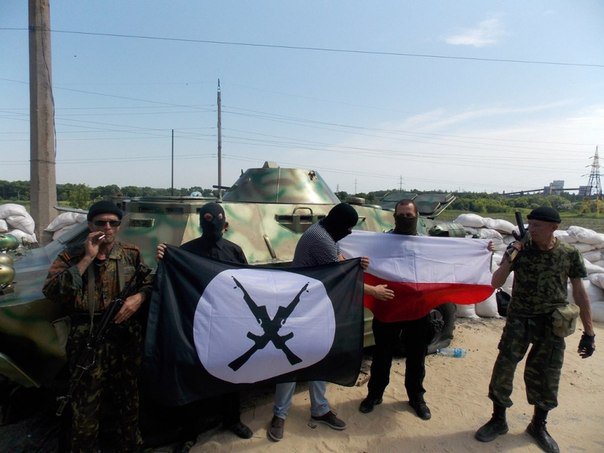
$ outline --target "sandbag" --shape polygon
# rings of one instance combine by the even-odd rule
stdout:
[[[485,227],[491,229],[496,230],[501,233],[510,234],[515,230],[515,225],[507,220],[502,219],[498,219],[484,218]]]
[[[570,226],[567,231],[569,235],[575,237],[579,243],[583,243],[595,245],[600,245],[604,244],[604,234],[601,234],[589,229],[577,226]]]
[[[571,244],[582,254],[591,251],[595,249],[595,245],[586,243],[579,242]]]
[[[30,215],[26,213],[26,215],[16,215],[8,216],[6,219],[7,224],[14,229],[17,229],[31,235],[35,232],[35,223],[33,219]]]
[[[64,226],[64,227],[54,232],[52,237],[54,241],[55,240],[56,240],[64,234],[76,227],[79,223],[75,223],[73,224]]]
[[[591,302],[591,306],[592,320],[595,322],[604,322],[604,300],[600,300],[602,301],[593,301]]]
[[[604,272],[604,268],[601,267],[594,264],[593,264],[587,260],[583,260],[585,265],[586,270],[588,274],[588,275],[594,273],[602,273]]]
[[[490,297],[483,301],[475,305],[475,312],[479,317],[492,318],[499,318],[498,308],[497,304],[496,295],[495,291]]]
[[[86,221],[86,215],[81,213],[69,212],[63,212],[50,222],[50,223],[45,229],[45,231],[52,232],[56,232],[69,225],[72,225]]]
[[[581,281],[584,287],[588,297],[590,301],[599,300],[604,300],[604,290],[597,285],[593,284],[589,279],[584,279]],[[569,282],[568,287],[568,296],[567,300],[572,303],[576,303],[573,296],[572,291],[572,286]]]
[[[554,236],[562,241],[566,243],[572,244],[577,242],[577,238],[573,236],[569,235],[569,233],[565,230],[558,230],[554,231]]]
[[[472,318],[474,319],[479,318],[478,317],[475,310],[475,305],[473,304],[456,304],[457,307],[456,312],[456,317],[467,318]]]
[[[588,274],[588,278],[591,283],[596,286],[602,289],[604,289],[604,273],[593,273],[589,275]]]
[[[589,261],[594,264],[598,261],[602,260],[602,254],[601,250],[591,250],[593,251],[589,251],[582,254],[584,259],[585,260]]]
[[[466,214],[461,214],[453,221],[461,224],[464,226],[477,228],[481,228],[485,226],[484,221],[482,217],[476,214],[470,213],[464,213]]]
[[[22,205],[10,203],[0,205],[0,219],[5,219],[10,216],[28,215],[26,208]]]
[[[7,233],[12,235],[22,244],[30,243],[31,244],[36,243],[38,242],[35,234],[29,234],[21,230],[15,229],[16,230],[11,230]]]
[[[487,228],[483,228],[478,230],[480,236],[478,237],[481,239],[498,239],[502,241],[502,237],[501,233],[494,229]]]

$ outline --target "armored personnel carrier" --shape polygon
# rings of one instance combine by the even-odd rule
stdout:
[[[267,162],[263,167],[246,170],[219,201],[225,209],[228,227],[224,237],[242,246],[250,264],[284,266],[291,262],[298,239],[306,229],[326,215],[332,207],[340,201],[316,171],[281,167]],[[45,299],[42,293],[42,287],[50,264],[65,247],[83,241],[88,233],[86,224],[80,224],[44,247],[21,251],[14,258],[14,281],[0,290],[0,393],[3,387],[13,390],[15,386],[34,387],[50,385],[65,362],[65,353],[61,345],[67,333],[56,320],[61,318],[62,314],[59,307]],[[155,249],[160,242],[178,246],[201,235],[198,212],[203,205],[217,199],[196,197],[142,198],[116,200],[125,212],[119,240],[139,245],[146,264],[155,265]],[[364,204],[360,199],[351,199],[351,203],[360,215],[356,229],[383,232],[393,228],[393,211]],[[433,224],[424,211],[418,226],[421,235],[426,233]],[[371,332],[371,312],[366,312],[365,332],[367,345],[374,344]],[[449,316],[448,322],[452,333],[453,318]]]

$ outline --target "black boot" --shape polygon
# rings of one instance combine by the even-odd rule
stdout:
[[[525,431],[532,436],[536,440],[538,444],[545,452],[552,453],[559,453],[559,448],[555,440],[550,435],[546,429],[546,420],[548,413],[548,411],[535,407],[534,415],[531,422]]]
[[[492,418],[475,433],[475,438],[482,442],[491,442],[500,435],[506,434],[509,429],[507,424],[505,412],[506,412],[506,407],[494,404]]]

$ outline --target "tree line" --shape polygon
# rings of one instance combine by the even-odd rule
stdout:
[[[575,194],[565,193],[558,195],[530,195],[515,197],[507,197],[499,193],[452,192],[457,197],[448,209],[484,214],[512,212],[519,209],[532,209],[539,206],[550,206],[562,212],[572,212],[583,215],[596,214],[604,214],[604,201],[593,199],[584,199]],[[95,201],[106,198],[119,197],[126,197],[130,198],[146,196],[190,196],[194,194],[205,197],[218,196],[214,189],[207,189],[197,186],[177,189],[128,186],[121,187],[114,185],[91,187],[85,184],[67,184],[57,184],[57,199],[59,204],[81,209],[86,209]],[[0,180],[0,203],[13,202],[24,204],[29,204],[30,196],[30,181],[8,181]],[[367,204],[379,204],[380,199],[394,190],[381,190],[366,193],[350,194],[343,191],[335,192],[340,200],[346,200],[352,197],[363,198]],[[439,190],[429,191],[412,190],[407,192],[410,196],[427,192],[435,193],[451,193]]]

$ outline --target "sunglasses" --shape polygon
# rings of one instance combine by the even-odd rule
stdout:
[[[94,225],[98,227],[102,227],[108,224],[112,227],[116,227],[120,226],[121,222],[120,220],[97,220],[93,222]]]

